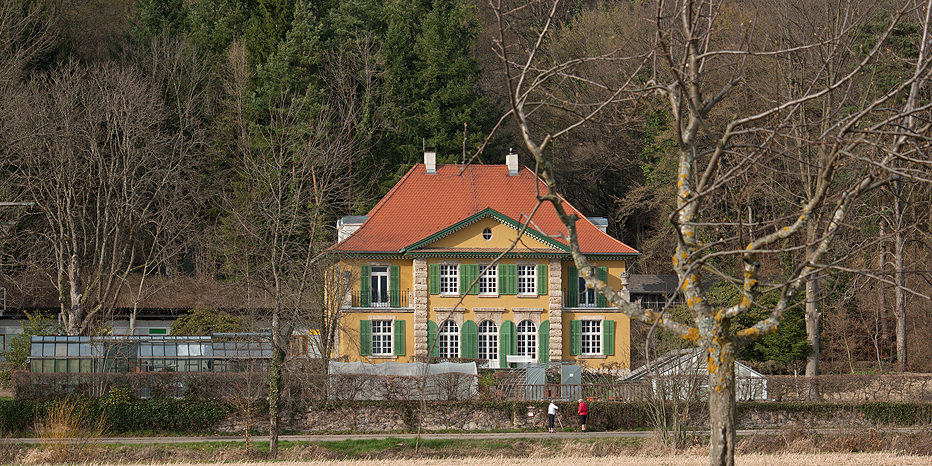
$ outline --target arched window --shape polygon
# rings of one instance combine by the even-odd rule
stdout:
[[[457,324],[450,320],[444,322],[439,330],[439,358],[459,358],[459,328]]]
[[[498,327],[494,322],[487,320],[480,323],[478,330],[478,359],[485,359],[489,361],[489,367],[496,367],[499,353],[498,338]]]
[[[529,320],[524,320],[517,325],[517,355],[522,356],[528,356],[532,359],[537,359],[537,329],[535,324]]]

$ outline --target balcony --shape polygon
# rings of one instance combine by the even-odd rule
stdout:
[[[386,293],[372,292],[368,293],[367,300],[362,300],[359,291],[352,292],[352,307],[367,308],[407,308],[409,300],[409,292],[407,289]]]

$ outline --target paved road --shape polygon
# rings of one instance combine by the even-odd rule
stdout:
[[[653,431],[618,431],[576,432],[557,432],[553,434],[545,432],[511,432],[497,433],[475,432],[449,433],[424,433],[419,436],[423,439],[534,439],[555,438],[559,439],[602,438],[641,438],[653,435]],[[160,444],[218,442],[244,442],[243,436],[200,436],[198,437],[109,437],[97,439],[99,444]],[[404,433],[381,433],[377,434],[291,435],[280,435],[280,441],[310,442],[356,440],[379,440],[388,438],[411,439],[416,438],[418,434]],[[757,430],[737,430],[737,436],[764,435],[782,433],[781,429],[761,429]],[[0,443],[39,443],[36,438],[1,438]],[[882,428],[877,430],[885,432],[914,433],[923,428],[908,427],[906,428]],[[853,429],[827,429],[809,429],[809,431],[825,434],[849,432]],[[251,441],[264,442],[269,441],[269,436],[252,436]]]

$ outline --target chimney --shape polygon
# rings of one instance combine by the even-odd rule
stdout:
[[[346,216],[337,220],[338,242],[341,242],[358,230],[367,219],[367,216]]]
[[[508,175],[513,176],[518,175],[518,155],[513,152],[511,149],[506,156],[506,164],[508,168]]]
[[[436,174],[436,153],[434,149],[429,148],[424,151],[424,163],[426,167],[426,174]]]
[[[590,221],[604,233],[607,233],[608,219],[604,217],[587,217]]]

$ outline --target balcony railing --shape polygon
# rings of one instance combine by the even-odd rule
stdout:
[[[360,292],[356,291],[352,292],[352,307],[377,308],[385,308],[394,307],[407,308],[409,300],[409,290],[400,290],[392,292],[395,296],[385,292],[380,293],[374,291],[367,294],[367,300],[361,299]]]

